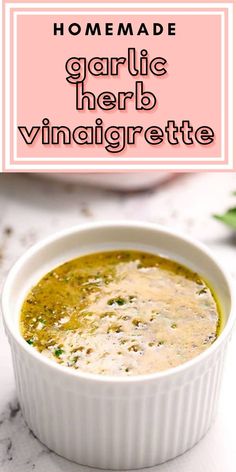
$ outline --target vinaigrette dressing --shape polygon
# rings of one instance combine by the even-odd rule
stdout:
[[[27,342],[44,355],[58,363],[80,371],[107,375],[126,376],[152,373],[174,367],[191,359],[209,347],[215,340],[220,329],[221,319],[219,307],[211,289],[201,277],[180,264],[160,256],[136,251],[120,250],[86,255],[70,261],[47,273],[32,289],[23,303],[20,322],[22,335]]]

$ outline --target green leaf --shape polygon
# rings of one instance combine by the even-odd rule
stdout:
[[[225,212],[224,214],[220,215],[213,215],[216,219],[229,226],[232,228],[236,229],[236,207],[234,207]]]

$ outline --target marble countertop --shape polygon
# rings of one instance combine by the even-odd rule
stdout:
[[[143,220],[159,223],[178,229],[201,240],[213,250],[218,258],[226,265],[236,281],[236,235],[211,217],[212,213],[222,211],[230,206],[236,206],[236,199],[231,192],[236,190],[236,174],[187,174],[176,178],[167,183],[144,192],[126,194],[47,180],[28,175],[18,174],[0,174],[0,286],[4,282],[4,278],[14,261],[33,243],[57,230],[83,222],[114,219]],[[25,424],[18,404],[15,389],[10,351],[0,319],[0,472],[28,472],[34,470],[38,472],[86,472],[88,468],[69,462],[50,451],[36,439]],[[176,459],[153,469],[156,472],[236,472],[236,448],[235,441],[236,419],[236,335],[234,334],[229,350],[225,371],[224,380],[217,419],[206,437],[190,451]],[[122,180],[122,173],[116,176]]]

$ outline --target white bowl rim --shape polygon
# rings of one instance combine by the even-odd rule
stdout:
[[[180,374],[192,368],[197,364],[209,358],[219,347],[232,331],[236,317],[236,311],[235,300],[232,277],[227,272],[223,266],[217,262],[216,258],[212,252],[207,246],[193,238],[184,235],[180,232],[159,224],[136,220],[130,222],[125,220],[105,220],[101,222],[86,223],[73,226],[59,231],[52,234],[33,245],[16,261],[10,270],[4,283],[1,300],[2,310],[4,321],[7,328],[15,340],[29,356],[36,359],[50,369],[59,371],[63,374],[81,379],[103,383],[116,383],[120,384],[135,383],[139,383],[166,378],[176,374]],[[22,336],[19,329],[14,329],[15,324],[9,320],[8,311],[8,293],[15,276],[28,259],[44,247],[60,239],[81,231],[112,227],[119,227],[148,229],[168,234],[194,246],[213,261],[223,276],[230,292],[231,300],[231,306],[227,322],[222,331],[214,343],[204,351],[193,358],[175,367],[149,374],[145,374],[126,376],[105,375],[82,372],[59,364],[44,356],[26,342]]]

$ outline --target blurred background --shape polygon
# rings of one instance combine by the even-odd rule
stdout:
[[[213,218],[213,214],[221,214],[230,208],[236,207],[236,175],[232,173],[198,173],[176,174],[151,172],[153,173],[92,175],[88,174],[63,175],[59,174],[42,175],[22,174],[0,174],[0,287],[9,269],[18,257],[31,245],[54,232],[79,223],[116,219],[143,220],[164,225],[181,231],[188,235],[198,239],[208,245],[234,277],[236,287],[236,230]],[[60,471],[75,472],[89,469],[68,462],[47,450],[29,431],[22,418],[16,396],[9,349],[2,327],[0,325],[0,468],[2,472],[27,472],[33,470],[41,472],[55,472]],[[205,438],[191,451],[173,461],[155,468],[159,472],[236,472],[235,428],[236,420],[236,335],[230,347],[226,369],[219,414],[213,427]]]

